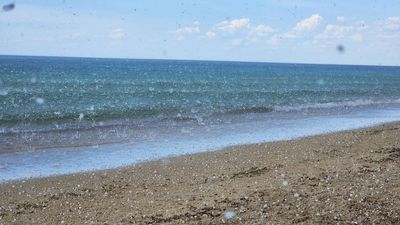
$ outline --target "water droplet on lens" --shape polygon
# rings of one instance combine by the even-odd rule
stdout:
[[[344,53],[345,49],[343,45],[338,45],[336,48],[339,53]]]
[[[225,218],[229,220],[234,218],[236,214],[236,213],[230,210],[226,211],[224,215],[225,215]]]
[[[10,3],[10,4],[3,5],[2,9],[4,10],[2,11],[10,11],[14,9],[15,8],[15,4],[14,3]]]
[[[35,101],[36,103],[40,105],[44,104],[45,102],[45,100],[43,98],[37,97],[36,96]]]

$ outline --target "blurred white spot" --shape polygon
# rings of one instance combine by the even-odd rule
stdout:
[[[40,105],[44,104],[45,102],[45,100],[43,98],[37,97],[36,96],[35,101],[36,103]]]
[[[225,218],[229,220],[234,218],[236,214],[234,214],[236,213],[230,210],[229,210],[227,211],[226,211],[224,215],[225,215]]]
[[[325,83],[326,82],[322,79],[321,79],[317,81],[317,84],[320,85],[324,85]]]
[[[154,91],[155,89],[153,87],[149,87],[149,91]]]
[[[79,121],[80,121],[84,118],[84,114],[82,113],[80,113],[79,116]]]
[[[181,133],[187,134],[191,134],[191,133],[190,129],[184,128],[182,128],[181,131]]]
[[[298,193],[294,193],[294,197],[296,198],[300,197],[300,194]]]
[[[0,90],[0,94],[1,96],[5,96],[9,93],[5,90]]]
[[[288,181],[284,180],[282,183],[283,186],[288,186]]]
[[[37,81],[36,77],[32,77],[30,81],[32,83],[36,83]]]

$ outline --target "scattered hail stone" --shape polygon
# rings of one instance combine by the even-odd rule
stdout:
[[[82,113],[80,113],[79,116],[79,121],[80,121],[84,118],[84,114]]]
[[[288,186],[288,181],[285,180],[282,182],[283,186]]]
[[[229,220],[234,218],[236,214],[236,213],[230,210],[229,210],[224,213],[225,217],[225,218]]]
[[[300,197],[300,194],[298,193],[294,193],[294,197],[296,198]]]
[[[35,101],[36,103],[40,105],[44,104],[45,100],[43,98],[37,97],[36,96]]]

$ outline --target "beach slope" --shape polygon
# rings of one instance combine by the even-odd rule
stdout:
[[[197,154],[161,160],[127,168],[14,182],[0,185],[0,224],[225,224],[400,224],[400,123],[392,123],[371,128],[317,136],[288,141],[231,147],[221,151]]]

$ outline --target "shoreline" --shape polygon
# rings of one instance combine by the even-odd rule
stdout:
[[[387,108],[358,111],[351,114],[307,117],[302,117],[290,119],[285,118],[279,119],[264,118],[262,114],[255,114],[247,121],[208,126],[201,126],[191,129],[184,127],[174,127],[156,131],[158,133],[150,133],[147,139],[101,145],[47,149],[21,152],[17,154],[2,154],[0,158],[0,183],[16,180],[39,177],[45,177],[66,174],[72,174],[87,171],[96,171],[123,167],[145,163],[162,159],[201,152],[207,152],[220,151],[230,146],[238,146],[246,144],[291,140],[318,135],[357,129],[361,127],[370,127],[387,122],[400,121],[400,113],[399,108]],[[80,139],[90,139],[91,135],[87,133],[80,133]],[[39,138],[38,140],[52,141],[58,137]]]
[[[309,138],[315,138],[332,135],[343,133],[353,132],[357,132],[365,130],[374,129],[383,126],[400,125],[400,121],[395,121],[391,122],[384,122],[373,125],[368,126],[359,128],[351,128],[343,130],[335,131],[329,131],[324,133],[301,136],[290,139],[279,140],[273,141],[266,141],[257,143],[239,144],[227,146],[216,149],[178,155],[165,156],[165,157],[147,160],[140,161],[136,163],[129,165],[123,165],[118,167],[110,168],[98,169],[62,174],[56,174],[47,176],[31,177],[17,179],[11,180],[0,181],[0,186],[5,185],[16,183],[25,182],[31,180],[35,180],[52,179],[66,177],[70,176],[74,176],[112,172],[118,170],[122,170],[131,169],[137,167],[145,166],[148,164],[157,164],[161,163],[165,161],[174,160],[179,160],[179,158],[190,157],[194,157],[197,155],[202,155],[204,154],[229,151],[237,149],[250,148],[254,146],[273,144],[296,141]],[[80,148],[85,147],[92,148],[93,146],[90,145],[86,146],[79,146],[75,148]],[[53,150],[51,148],[38,149],[41,151]],[[105,144],[103,145],[124,144],[120,142],[116,143]],[[68,149],[72,147],[64,147],[60,149]],[[6,154],[11,154],[9,153],[3,153]]]
[[[92,222],[96,224],[175,224],[179,223],[192,224],[236,224],[240,223],[249,224],[352,224],[400,224],[400,145],[400,122],[392,122],[368,128],[364,128],[305,137],[292,140],[233,146],[217,151],[197,153],[161,159],[121,168],[8,182],[0,184],[0,224],[8,224],[15,220],[17,224],[35,223],[42,224],[80,224]]]

